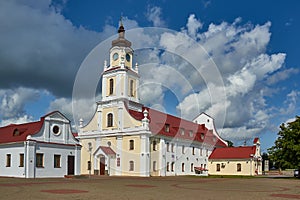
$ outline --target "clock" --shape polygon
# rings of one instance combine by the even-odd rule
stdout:
[[[130,61],[130,55],[128,54],[126,54],[126,59],[129,63]]]
[[[118,53],[114,53],[113,55],[113,59],[114,61],[117,60],[119,56]]]

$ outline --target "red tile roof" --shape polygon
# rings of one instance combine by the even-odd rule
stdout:
[[[0,143],[6,143],[17,142],[26,141],[27,136],[29,135],[33,135],[39,132],[43,125],[43,120],[40,121],[22,124],[12,124],[4,127],[0,127]],[[19,134],[17,135],[15,134],[14,136],[14,132],[19,132]]]
[[[256,148],[255,146],[245,146],[241,147],[234,147],[218,148],[214,149],[210,156],[209,155],[209,159],[241,159],[250,158],[255,154]]]
[[[7,126],[3,127],[0,127],[0,144],[3,143],[19,142],[26,141],[27,136],[29,135],[33,135],[39,132],[41,129],[44,123],[44,119],[48,116],[54,114],[52,113],[58,112],[61,114],[59,111],[56,111],[49,113],[44,116],[40,118],[40,121],[33,122],[21,124],[11,124]],[[18,135],[13,133],[17,133],[18,131]]]
[[[149,113],[148,114],[148,118],[150,121],[150,129],[152,133],[169,137],[177,138],[195,141],[202,142],[222,147],[227,147],[223,142],[213,135],[212,131],[207,129],[204,124],[197,124],[193,122],[186,120],[155,110],[145,107],[141,110],[147,109]],[[136,119],[140,121],[145,117],[142,112],[135,111],[133,110],[129,110],[130,115]],[[170,124],[169,132],[165,131],[165,124]],[[183,128],[184,130],[184,135],[181,134],[179,130]],[[189,131],[193,131],[193,135],[191,137]],[[204,134],[204,138],[201,138],[201,134]]]
[[[116,155],[116,154],[110,147],[100,146],[101,150],[107,155]]]

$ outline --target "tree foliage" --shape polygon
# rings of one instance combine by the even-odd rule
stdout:
[[[268,149],[269,154],[270,158],[275,164],[278,168],[285,169],[289,168],[290,169],[296,168],[300,168],[300,117],[296,115],[296,120],[292,122],[285,124],[281,124],[280,129],[281,129],[278,133],[278,137],[276,141],[275,140],[275,145]]]

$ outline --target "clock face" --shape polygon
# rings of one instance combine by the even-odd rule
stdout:
[[[114,61],[117,60],[119,56],[118,53],[114,53],[113,55],[113,59]]]
[[[126,54],[126,59],[129,63],[130,61],[130,55],[128,54]]]

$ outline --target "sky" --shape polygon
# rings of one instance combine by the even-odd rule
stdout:
[[[234,0],[224,1],[218,0],[154,1],[112,0],[108,1],[88,0],[0,0],[0,127],[13,123],[23,123],[33,121],[54,110],[59,110],[72,120],[74,112],[83,114],[85,109],[94,112],[95,101],[101,94],[99,85],[94,98],[77,100],[83,102],[82,107],[74,111],[72,105],[72,96],[75,82],[84,60],[96,46],[116,36],[121,16],[128,35],[140,47],[155,40],[153,35],[146,37],[144,31],[137,38],[138,28],[153,27],[157,30],[166,30],[157,43],[163,51],[155,49],[141,49],[136,52],[140,65],[141,85],[139,89],[141,101],[145,105],[191,120],[195,118],[199,113],[204,112],[215,118],[219,134],[225,139],[233,141],[235,146],[242,145],[245,140],[249,146],[254,137],[260,137],[264,153],[274,144],[281,123],[292,121],[296,115],[300,115],[299,103],[300,91],[299,79],[300,67],[298,62],[300,38],[300,2],[295,0],[281,1],[264,0],[240,1]],[[89,115],[82,114],[87,122]],[[206,51],[199,53],[199,46]],[[98,69],[103,68],[102,60]],[[215,82],[220,77],[222,82]],[[101,85],[101,75],[98,80]]]

